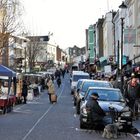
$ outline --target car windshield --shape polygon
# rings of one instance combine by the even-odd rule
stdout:
[[[85,99],[88,100],[91,94],[94,92],[98,93],[99,97],[99,99],[97,100],[102,101],[120,101],[118,102],[123,101],[124,101],[124,99],[120,91],[118,90],[104,89],[92,89],[88,91],[85,96]]]
[[[92,82],[84,82],[81,90],[82,92],[86,92],[87,91],[89,87],[105,87],[109,88],[112,87],[111,83],[107,82],[96,82],[90,81]]]
[[[82,81],[78,81],[77,85],[77,89],[79,89],[82,83]]]
[[[87,75],[74,75],[73,77],[73,81],[78,81],[80,79],[89,79],[89,76]]]

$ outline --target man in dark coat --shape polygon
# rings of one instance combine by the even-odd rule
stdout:
[[[131,108],[134,113],[134,116],[135,114],[137,118],[138,112],[138,102],[140,98],[140,92],[139,94],[140,90],[140,85],[135,77],[131,77],[133,78],[128,82],[127,92],[125,94],[126,99],[127,98],[129,102],[128,103],[129,107]]]
[[[24,102],[22,103],[26,104],[28,92],[28,85],[26,81],[24,80],[23,79],[22,91],[22,95],[24,99]]]
[[[91,97],[89,99],[86,104],[87,109],[89,109],[88,117],[89,123],[89,128],[96,130],[103,130],[105,125],[104,118],[105,114],[101,107],[99,105],[98,100],[97,102],[98,97],[99,97],[97,93],[92,93]]]
[[[105,115],[104,111],[103,110],[100,106],[97,100],[98,98],[99,97],[97,93],[92,93],[92,94],[86,104],[86,107],[90,110],[91,114],[92,121],[94,122],[95,121],[99,121],[103,120],[103,119]]]

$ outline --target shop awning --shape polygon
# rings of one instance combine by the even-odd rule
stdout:
[[[2,65],[0,65],[0,76],[5,76],[12,77],[16,77],[16,72],[15,72],[7,67]]]
[[[100,63],[104,63],[102,62],[107,61],[107,57],[100,57],[99,59]]]
[[[99,59],[100,63],[100,66],[103,67],[107,65],[107,57],[100,57]]]

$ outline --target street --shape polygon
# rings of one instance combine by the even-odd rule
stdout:
[[[72,97],[70,93],[70,84],[69,75],[66,75],[62,82],[62,84],[60,88],[54,87],[56,88],[56,92],[58,96],[58,103],[54,104],[50,104],[48,98],[47,91],[45,91],[41,94],[39,98],[37,98],[32,101],[28,101],[27,104],[15,106],[13,111],[4,115],[0,115],[0,139],[3,140],[57,140],[92,140],[94,139],[99,140],[103,140],[102,135],[98,133],[93,131],[91,132],[87,130],[81,130],[79,127],[79,116],[75,114],[75,109],[73,106],[73,102]],[[134,135],[129,134],[127,135],[127,136],[124,134],[120,135],[118,139],[123,140],[136,140],[139,139],[133,136]]]

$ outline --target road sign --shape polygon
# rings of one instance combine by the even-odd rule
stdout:
[[[124,29],[124,44],[135,44],[136,42],[136,29]]]

